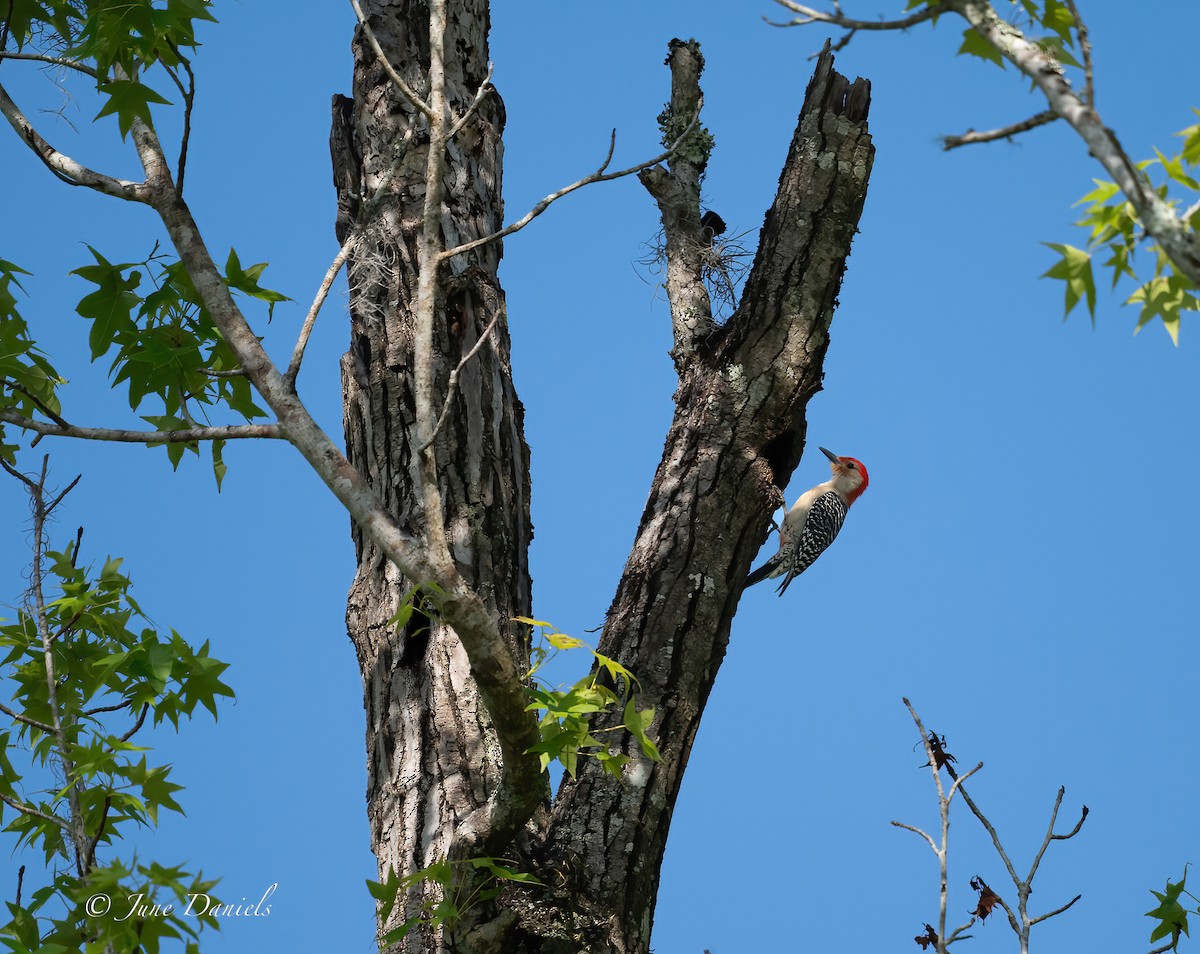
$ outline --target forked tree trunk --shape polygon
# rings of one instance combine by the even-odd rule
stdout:
[[[710,321],[700,278],[712,240],[700,226],[699,185],[705,160],[680,156],[641,175],[662,212],[673,276],[669,282],[680,384],[661,462],[599,648],[637,673],[640,706],[657,710],[650,733],[662,750],[662,762],[650,762],[630,743],[622,780],[604,776],[594,761],[581,760],[578,778],[564,781],[551,810],[535,814],[522,838],[502,852],[542,880],[543,887],[512,886],[493,902],[472,908],[453,930],[415,932],[406,950],[537,953],[646,952],[669,822],[701,715],[725,649],[744,578],[804,446],[806,401],[820,389],[829,328],[850,244],[863,205],[873,152],[866,126],[870,84],[840,77],[827,53],[819,60],[740,305],[723,327]],[[420,119],[402,157],[396,153],[416,113],[395,91],[361,36],[356,35],[354,100],[335,98],[333,143],[340,229],[365,228],[368,240],[351,260],[351,349],[343,360],[346,432],[350,456],[416,533],[424,528],[413,444],[412,314],[427,135]],[[487,722],[454,634],[416,614],[400,629],[388,622],[410,586],[356,531],[360,567],[349,598],[348,623],[363,672],[367,715],[368,809],[380,871],[412,872],[445,854],[454,825],[494,790],[498,765]],[[465,371],[459,394],[438,437],[446,521],[461,570],[502,619],[529,612],[528,547],[530,540],[528,465],[521,410],[509,376],[507,334],[501,317],[497,349],[484,347]],[[443,231],[452,246],[499,228],[502,107],[494,94],[450,150]],[[495,244],[457,258],[443,276],[438,328],[442,395],[448,376],[504,302],[495,278],[500,249]],[[428,9],[416,0],[363,4],[388,57],[418,94],[428,89]],[[448,94],[459,112],[471,101],[487,70],[487,0],[455,3],[446,44]],[[672,108],[686,121],[698,95],[699,55],[696,45],[672,42]],[[371,200],[392,165],[397,166],[383,202]]]

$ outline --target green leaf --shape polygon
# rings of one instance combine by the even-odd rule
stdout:
[[[211,450],[214,475],[218,492],[220,492],[223,480],[227,471],[227,467],[223,461],[223,450],[225,441],[219,440],[215,440],[211,442]]]
[[[533,626],[551,629],[553,628],[553,624],[545,621],[537,620],[529,617],[517,616],[512,618],[511,620]]]
[[[1164,156],[1162,152],[1155,149],[1156,154],[1164,170],[1171,179],[1194,191],[1200,191],[1200,182],[1185,172],[1182,163],[1182,156],[1178,155],[1170,158]]]
[[[1173,948],[1177,942],[1180,934],[1188,935],[1188,912],[1179,902],[1178,898],[1185,891],[1186,867],[1184,877],[1174,884],[1167,880],[1165,892],[1151,891],[1160,904],[1145,915],[1161,922],[1152,931],[1150,940],[1153,942],[1171,935]]]
[[[1081,64],[1067,48],[1070,40],[1065,40],[1058,35],[1038,38],[1029,38],[1040,49],[1051,56],[1061,64],[1081,68]]]
[[[1062,280],[1066,283],[1065,298],[1065,317],[1069,315],[1081,298],[1086,298],[1089,313],[1094,323],[1096,294],[1090,253],[1069,245],[1052,243],[1043,243],[1060,254],[1061,260],[1041,276]]]
[[[646,731],[653,722],[655,711],[654,707],[638,711],[632,698],[626,704],[623,715],[623,723],[638,742],[644,755],[654,761],[661,761],[661,755],[655,743],[647,737]]]
[[[1175,135],[1186,139],[1180,156],[1184,162],[1192,166],[1200,164],[1200,124],[1196,124],[1181,131]],[[1193,108],[1193,112],[1200,117],[1200,110]]]
[[[961,55],[965,54],[978,57],[986,61],[994,62],[1003,69],[1005,68],[1004,60],[1000,52],[972,27],[968,27],[963,34],[963,42],[956,54]]]
[[[79,315],[94,322],[88,337],[93,361],[107,352],[121,334],[136,331],[136,325],[131,316],[133,309],[143,301],[134,291],[141,284],[141,272],[131,270],[127,277],[124,272],[133,268],[131,263],[112,265],[95,248],[88,246],[97,264],[79,268],[70,273],[97,285],[97,289],[82,299],[76,309]]]
[[[1159,317],[1177,347],[1178,345],[1179,323],[1183,311],[1200,311],[1200,300],[1190,291],[1196,286],[1185,277],[1177,274],[1157,276],[1137,289],[1127,300],[1125,304],[1138,304],[1142,305],[1136,330],[1139,330],[1155,318]]]
[[[170,105],[170,101],[164,98],[152,89],[134,80],[113,80],[99,85],[99,92],[109,98],[94,119],[99,119],[107,115],[116,114],[122,139],[126,137],[134,121],[140,119],[153,129],[150,104]]]
[[[554,648],[562,650],[568,650],[578,648],[586,645],[582,640],[560,633],[555,632],[546,634],[546,639]]]
[[[1067,6],[1058,0],[1046,0],[1045,9],[1040,19],[1042,25],[1056,33],[1062,44],[1073,45],[1072,31],[1075,26],[1074,18]],[[1072,62],[1072,65],[1079,65]]]
[[[274,303],[293,300],[282,293],[262,287],[257,281],[268,266],[268,263],[259,263],[243,269],[235,250],[231,248],[227,259],[225,281],[229,288],[239,291],[249,296],[268,303],[268,321],[273,317]]]

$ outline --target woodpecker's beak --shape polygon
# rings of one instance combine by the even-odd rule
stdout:
[[[840,458],[824,447],[817,448],[832,462],[835,464],[840,464]]]

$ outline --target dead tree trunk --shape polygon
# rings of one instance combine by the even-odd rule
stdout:
[[[831,316],[865,194],[873,153],[866,124],[870,84],[840,77],[827,53],[818,62],[740,305],[724,326],[714,322],[701,274],[711,263],[712,238],[700,225],[699,189],[710,141],[702,129],[668,164],[640,175],[663,213],[679,389],[664,453],[599,649],[632,669],[640,679],[639,706],[657,710],[652,731],[663,761],[649,762],[631,742],[622,780],[607,777],[589,760],[562,786],[551,810],[533,812],[521,838],[487,848],[540,875],[543,887],[513,886],[493,902],[473,908],[454,929],[417,931],[404,949],[511,953],[646,952],[670,818],[705,702],[726,649],[742,583],[804,446],[806,401],[820,389]],[[498,243],[452,259],[441,277],[437,327],[436,402],[444,400],[450,375],[499,312],[497,343],[464,368],[458,394],[437,437],[445,513],[423,513],[413,433],[412,308],[417,282],[415,244],[422,222],[427,123],[392,87],[361,35],[356,35],[354,99],[335,98],[333,148],[341,237],[358,228],[366,238],[350,261],[351,347],[343,362],[346,433],[350,459],[367,475],[394,513],[418,535],[431,519],[445,522],[460,571],[500,619],[529,612],[529,486],[521,407],[511,384],[502,292],[496,282]],[[380,872],[410,873],[446,854],[455,825],[494,792],[501,767],[487,717],[454,632],[416,611],[401,627],[389,622],[411,586],[356,530],[359,570],[349,598],[348,625],[362,667],[367,715],[368,811]],[[502,107],[494,92],[450,149],[442,229],[451,247],[499,229]],[[420,0],[363,3],[387,56],[419,95],[429,83],[429,10]],[[487,74],[487,0],[464,0],[450,17],[446,46],[447,95],[461,113]],[[695,112],[702,61],[696,43],[671,42],[672,108],[664,133],[672,140]]]
[[[697,310],[686,298],[701,283],[682,281],[672,299],[680,380],[675,414],[636,539],[608,617],[598,651],[626,662],[640,680],[639,705],[654,705],[661,763],[650,762],[632,745],[624,779],[617,783],[588,764],[558,791],[548,832],[545,863],[571,873],[576,894],[613,918],[609,950],[647,951],[661,864],[672,812],[702,712],[726,648],[743,581],[804,445],[806,403],[821,387],[830,325],[850,245],[863,204],[874,151],[866,128],[870,84],[861,79],[852,84],[833,70],[831,54],[822,54],[809,87],[773,205],[763,225],[757,257],[737,311],[724,326],[699,340],[681,317]],[[679,158],[668,172],[659,168],[641,177],[662,208],[666,238],[684,248],[702,247],[696,170]],[[679,44],[670,59],[675,78],[698,75],[697,51]]]

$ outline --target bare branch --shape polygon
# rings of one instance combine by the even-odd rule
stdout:
[[[184,180],[191,130],[191,119],[193,110],[196,84],[195,75],[187,59],[179,55],[178,51],[172,43],[171,49],[179,59],[188,77],[188,83],[185,88],[174,69],[162,65],[179,91],[184,103],[183,126],[179,155],[176,168],[176,182],[178,191],[182,194],[184,189]]]
[[[996,901],[1005,911],[1010,925],[1013,931],[1020,936],[1021,930],[1016,915],[1012,909],[1002,898],[997,895]]]
[[[1088,806],[1082,806],[1081,817],[1074,827],[1069,833],[1063,834],[1055,834],[1051,835],[1051,840],[1066,840],[1072,838],[1079,832],[1089,813]]]
[[[10,59],[42,62],[74,70],[94,78],[98,77],[97,71],[85,63],[69,58],[37,53],[10,51],[4,52],[0,50],[0,60]]]
[[[136,732],[140,730],[146,718],[149,708],[149,703],[144,703],[140,713],[133,727],[119,738],[121,742],[128,741]]]
[[[112,794],[105,795],[101,816],[96,833],[90,842],[84,865],[85,869],[89,869],[93,866],[95,859],[95,851],[104,833],[108,815],[111,806]]]
[[[1069,10],[1073,18],[1080,47],[1085,78],[1085,90],[1082,96],[1083,101],[1090,107],[1094,107],[1094,100],[1093,67],[1090,42],[1087,28],[1080,15],[1074,0],[1065,0],[1065,4]]]
[[[959,788],[964,800],[974,815],[978,819],[990,836],[997,852],[1004,864],[1014,884],[1019,886],[1021,881],[1012,862],[1003,846],[995,829],[990,821],[973,801],[964,786]]]
[[[23,395],[34,404],[53,421],[61,426],[68,426],[66,421],[36,395],[17,382],[6,378],[0,378],[0,385],[4,386]]]
[[[409,124],[401,141],[398,145],[392,163],[380,178],[370,198],[363,204],[358,216],[358,224],[349,233],[321,283],[303,323],[288,368],[283,377],[285,384],[294,391],[297,379],[307,345],[319,313],[325,302],[337,275],[354,250],[364,225],[387,194],[387,188],[398,170],[413,136],[413,125]]]
[[[948,9],[948,5],[944,3],[933,4],[907,17],[889,21],[884,20],[870,21],[858,20],[844,16],[838,8],[833,12],[824,12],[790,0],[774,0],[781,6],[800,16],[789,22],[779,23],[763,18],[769,25],[777,27],[788,27],[803,26],[813,23],[825,23],[852,31],[861,30],[903,30],[931,19]]]
[[[983,768],[984,764],[981,760],[977,765],[963,775],[954,777],[954,782],[946,796],[946,802],[949,803],[952,799],[955,793],[960,787],[965,780],[972,776]]]
[[[36,817],[53,824],[65,830],[70,831],[70,823],[56,816],[38,810],[6,795],[0,793],[0,800],[22,814]]]
[[[1081,899],[1081,895],[1077,895],[1071,901],[1060,907],[1052,911],[1032,919],[1028,922],[1030,926],[1034,925],[1064,912]]]
[[[130,201],[147,202],[149,197],[149,190],[146,184],[113,178],[94,171],[53,148],[35,129],[13,101],[4,87],[0,84],[0,110],[21,139],[57,177],[71,185],[87,187],[99,192]]]
[[[247,377],[246,370],[239,368],[223,370],[200,369],[203,374],[215,378],[222,378]]]
[[[1033,861],[1029,874],[1026,879],[1026,883],[1031,883],[1042,858],[1054,835],[1054,827],[1059,809],[1065,793],[1065,786],[1060,786],[1055,799],[1046,835]]]
[[[834,53],[838,52],[848,46],[857,31],[854,29],[848,29],[838,41],[834,42],[827,40],[824,48],[809,55],[808,60],[818,59],[825,52]],[[771,23],[770,25],[778,26],[782,26],[785,24],[775,24]]]
[[[307,345],[319,313],[338,274],[357,244],[360,233],[355,229],[348,237],[329,267],[303,323],[288,367],[283,377],[286,385],[294,390],[296,381],[304,356]]]
[[[370,45],[383,66],[390,79],[403,96],[420,112],[432,120],[434,113],[432,107],[420,98],[407,84],[395,69],[382,49],[357,0],[350,0],[360,25]]]
[[[969,922],[955,929],[949,934],[945,940],[945,947],[947,948],[956,941],[968,939],[972,938],[972,935],[963,934],[963,932],[970,929],[977,922],[977,918],[973,916]]]
[[[493,73],[493,64],[489,62],[486,75],[469,107],[465,112],[454,124],[446,137],[451,140],[465,125],[475,113],[488,94],[493,88],[490,84]]]
[[[45,723],[30,718],[9,708],[0,703],[0,712],[17,721],[30,726],[48,734],[53,732],[53,727]]]
[[[199,441],[244,439],[254,438],[273,439],[286,439],[287,435],[279,424],[254,424],[187,428],[173,431],[145,431],[48,423],[28,418],[8,409],[0,409],[0,422],[10,423],[42,435],[67,437],[101,441],[149,444],[176,443],[189,443]]]
[[[939,850],[935,841],[929,834],[922,830],[907,824],[894,820],[890,822],[892,826],[911,831],[919,835],[925,839],[936,854],[940,854]]]
[[[1054,110],[1046,110],[1020,122],[996,129],[981,132],[970,130],[960,135],[949,135],[942,137],[943,150],[948,151],[966,145],[989,142],[1001,139],[1008,139],[1016,135],[1047,124],[1061,118]]]
[[[438,417],[428,440],[432,442],[441,428],[448,414],[457,391],[459,375],[462,370],[480,350],[484,343],[492,340],[491,335],[500,317],[501,313],[498,309],[477,341],[449,375],[446,395],[441,412]],[[423,451],[427,445],[423,445],[418,451]]]
[[[633,174],[667,160],[691,133],[697,124],[703,105],[703,96],[701,96],[694,116],[682,135],[664,152],[653,158],[616,172],[609,173],[605,172],[611,161],[615,146],[615,129],[611,136],[609,149],[606,158],[597,171],[545,197],[530,210],[525,216],[502,230],[442,252],[439,257],[440,262],[478,247],[504,238],[522,229],[559,199],[582,187],[598,182],[608,181]]]
[[[45,513],[48,517],[69,493],[74,489],[81,479],[81,475],[77,475],[68,485],[65,489],[55,496],[55,497],[49,504],[45,505]]]
[[[130,708],[130,703],[128,700],[120,703],[106,706],[101,706],[86,710],[81,713],[82,716],[90,716],[98,713],[118,711],[123,709]]]

